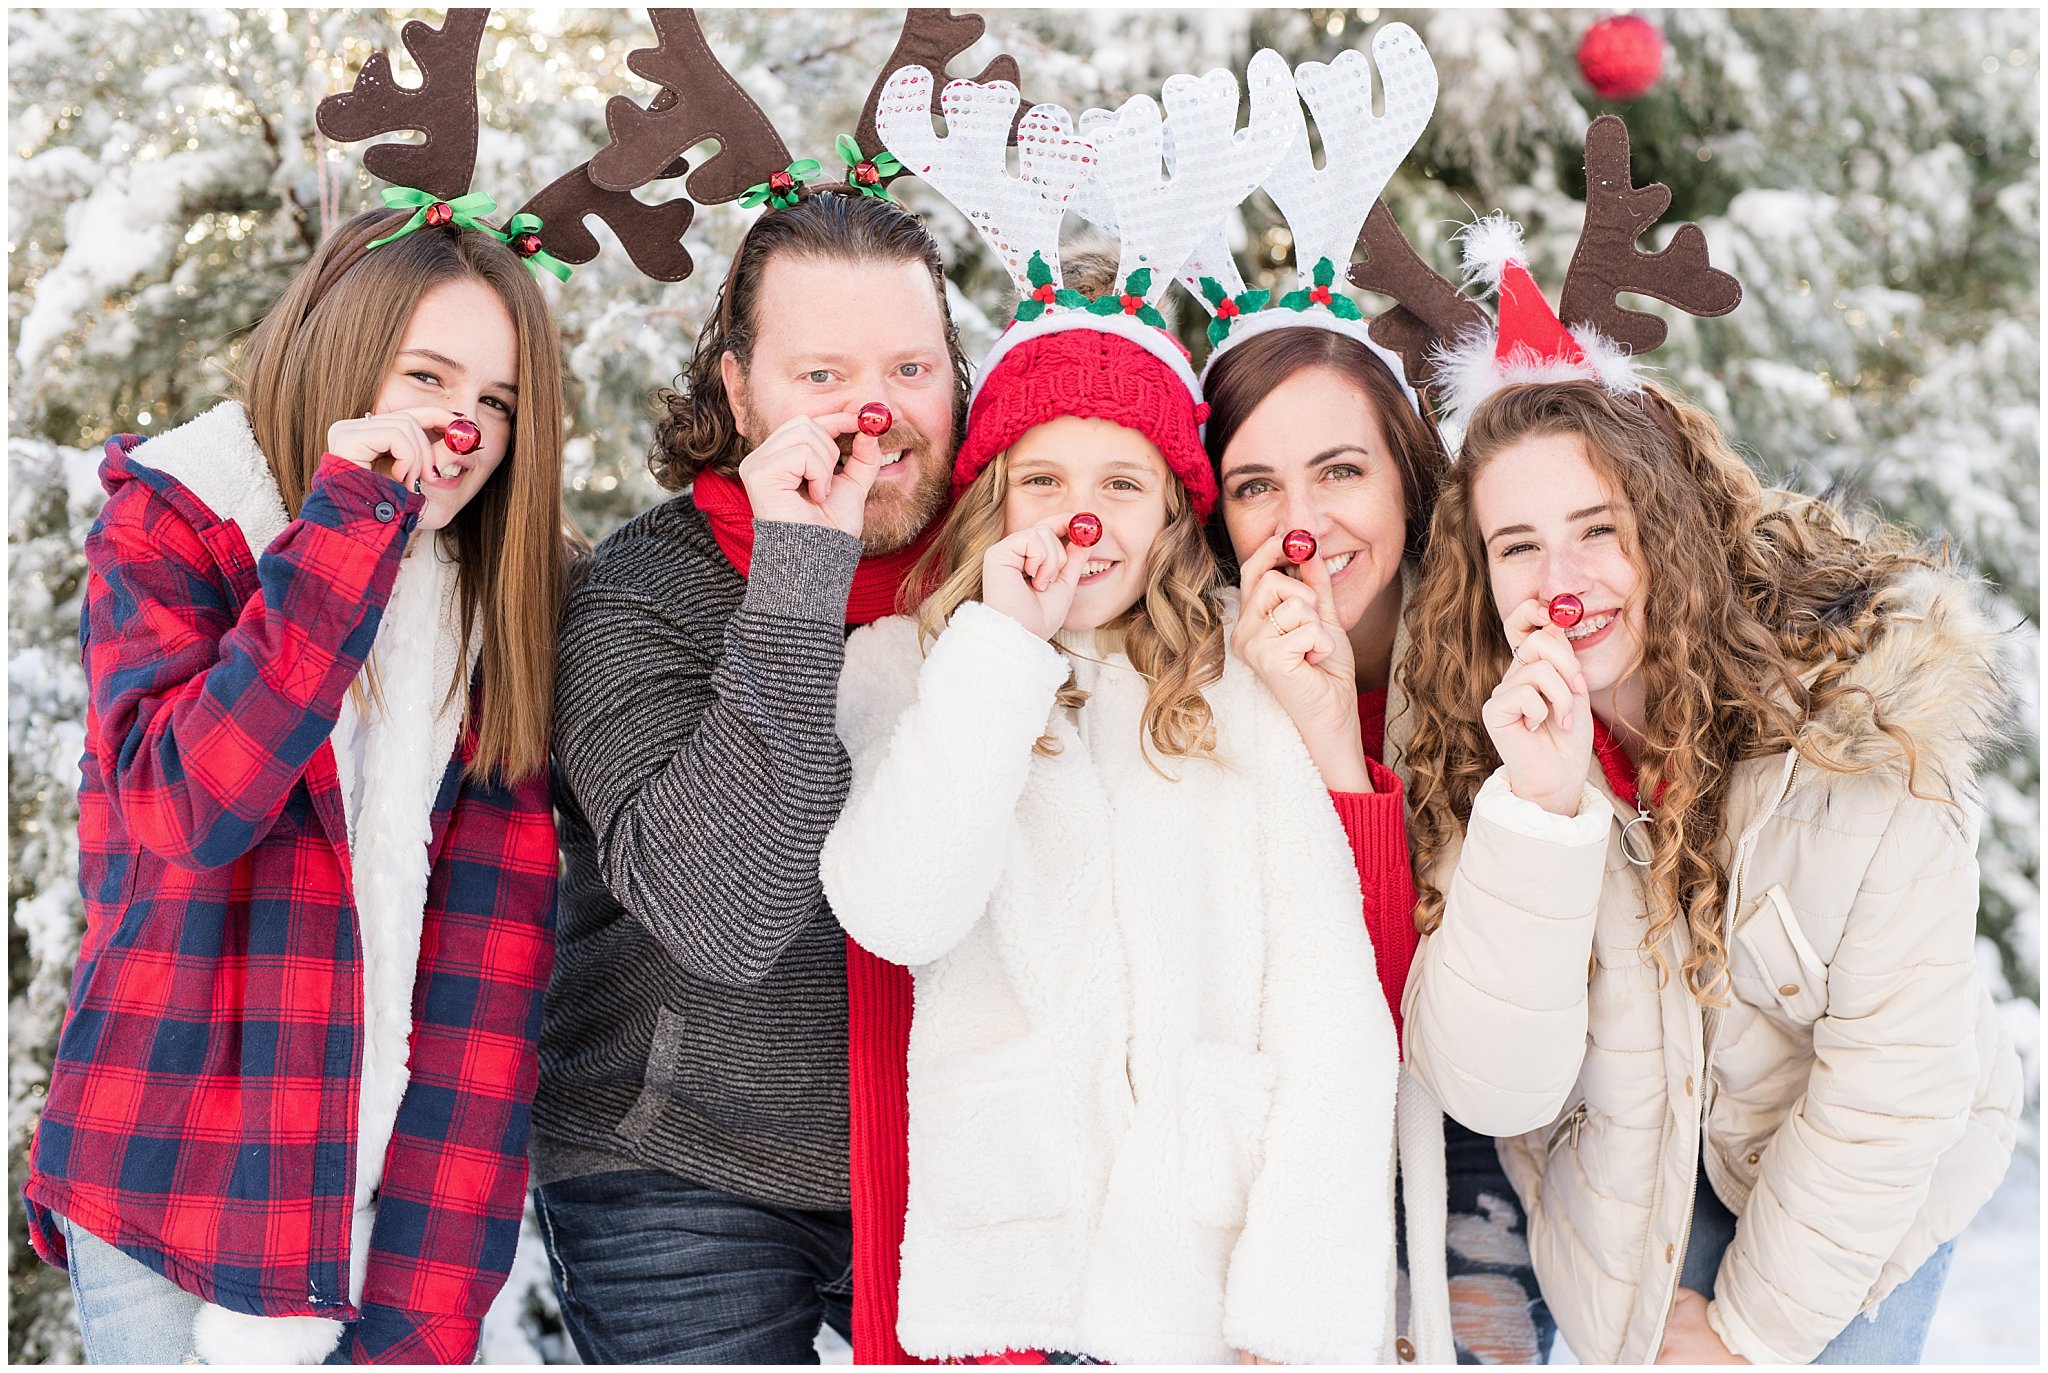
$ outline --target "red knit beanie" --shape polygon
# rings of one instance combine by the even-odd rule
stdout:
[[[1184,381],[1153,351],[1109,328],[1077,327],[1022,339],[1002,354],[977,389],[953,472],[955,496],[971,484],[992,459],[1034,427],[1067,416],[1105,419],[1143,435],[1154,444],[1187,490],[1197,519],[1206,521],[1218,494],[1210,462],[1198,433],[1209,409],[1190,389],[1192,374]],[[1165,331],[1154,331],[1186,356],[1185,349]]]

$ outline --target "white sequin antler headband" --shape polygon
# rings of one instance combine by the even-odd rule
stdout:
[[[1304,62],[1293,72],[1293,86],[1313,114],[1323,145],[1325,166],[1316,169],[1299,102],[1291,102],[1291,136],[1263,185],[1289,226],[1296,258],[1297,288],[1274,301],[1268,291],[1247,291],[1232,263],[1196,284],[1201,298],[1211,313],[1209,365],[1242,340],[1275,328],[1306,326],[1326,328],[1359,339],[1388,363],[1409,402],[1421,409],[1399,357],[1369,338],[1363,313],[1351,298],[1333,289],[1338,274],[1350,266],[1352,250],[1386,185],[1421,135],[1433,111],[1438,91],[1437,71],[1418,35],[1406,24],[1384,25],[1373,37],[1371,63],[1357,50],[1343,52],[1331,63]],[[1373,114],[1373,69],[1378,67],[1385,113]]]

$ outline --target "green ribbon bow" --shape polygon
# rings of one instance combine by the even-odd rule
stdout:
[[[403,237],[425,225],[427,208],[443,199],[416,188],[392,186],[382,189],[382,196],[388,208],[413,207],[413,214],[397,231],[369,244],[367,248],[374,248]],[[505,236],[479,221],[479,217],[495,213],[497,208],[494,199],[485,192],[472,192],[446,202],[453,213],[451,222],[457,226],[484,231],[500,238]]]
[[[836,148],[847,167],[846,184],[862,195],[894,203],[886,188],[880,184],[864,185],[857,178],[857,169],[862,162],[871,162],[879,175],[886,177],[895,175],[904,170],[900,160],[885,149],[870,159],[863,156],[857,143],[852,137],[842,134],[837,137]]]
[[[538,267],[548,271],[565,283],[569,278],[573,269],[543,249],[523,259],[531,269]],[[542,220],[537,216],[522,212],[514,216],[503,233],[497,235],[510,245],[512,239],[525,232],[539,233],[542,227]]]
[[[753,208],[766,202],[773,208],[786,209],[794,207],[798,202],[803,183],[814,179],[823,169],[816,159],[803,159],[791,163],[784,169],[794,180],[794,185],[786,192],[775,192],[768,180],[747,188],[738,201],[740,208]]]

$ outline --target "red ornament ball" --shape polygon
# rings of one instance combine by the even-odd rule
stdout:
[[[1588,29],[1576,53],[1580,72],[1595,94],[1608,101],[1628,101],[1640,98],[1653,87],[1661,73],[1665,47],[1660,31],[1646,20],[1632,14],[1602,18]]]
[[[887,432],[893,425],[893,414],[887,405],[879,402],[873,402],[862,406],[857,415],[857,425],[862,434],[878,438]]]
[[[543,244],[540,234],[530,230],[514,235],[509,244],[517,256],[529,258],[542,251]]]
[[[1551,600],[1548,607],[1548,615],[1552,624],[1560,628],[1569,629],[1579,624],[1585,615],[1583,604],[1579,598],[1569,593],[1562,593]]]
[[[476,450],[482,440],[481,432],[475,424],[466,418],[457,417],[446,426],[442,441],[449,451],[458,455],[466,455]]]
[[[1103,531],[1102,523],[1098,516],[1087,512],[1075,514],[1070,520],[1068,530],[1068,537],[1071,543],[1079,547],[1090,547],[1098,542]]]
[[[1317,540],[1309,531],[1297,529],[1288,532],[1284,537],[1282,547],[1284,555],[1293,563],[1298,565],[1306,562],[1315,556],[1318,548]]]
[[[445,201],[435,201],[424,209],[424,223],[430,227],[441,227],[450,223],[453,217],[452,207]]]

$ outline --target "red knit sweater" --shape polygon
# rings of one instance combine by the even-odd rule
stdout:
[[[907,1053],[914,987],[908,969],[882,961],[847,939],[850,1164],[854,1255],[853,1287],[854,1361],[860,1364],[921,1362],[908,1356],[896,1338],[901,1246],[907,1207]],[[1382,690],[1359,695],[1359,713],[1373,793],[1328,793],[1353,849],[1363,895],[1363,914],[1375,950],[1378,973],[1400,1043],[1400,1005],[1406,975],[1419,939],[1411,918],[1414,901],[1400,780],[1380,763],[1387,692]]]

